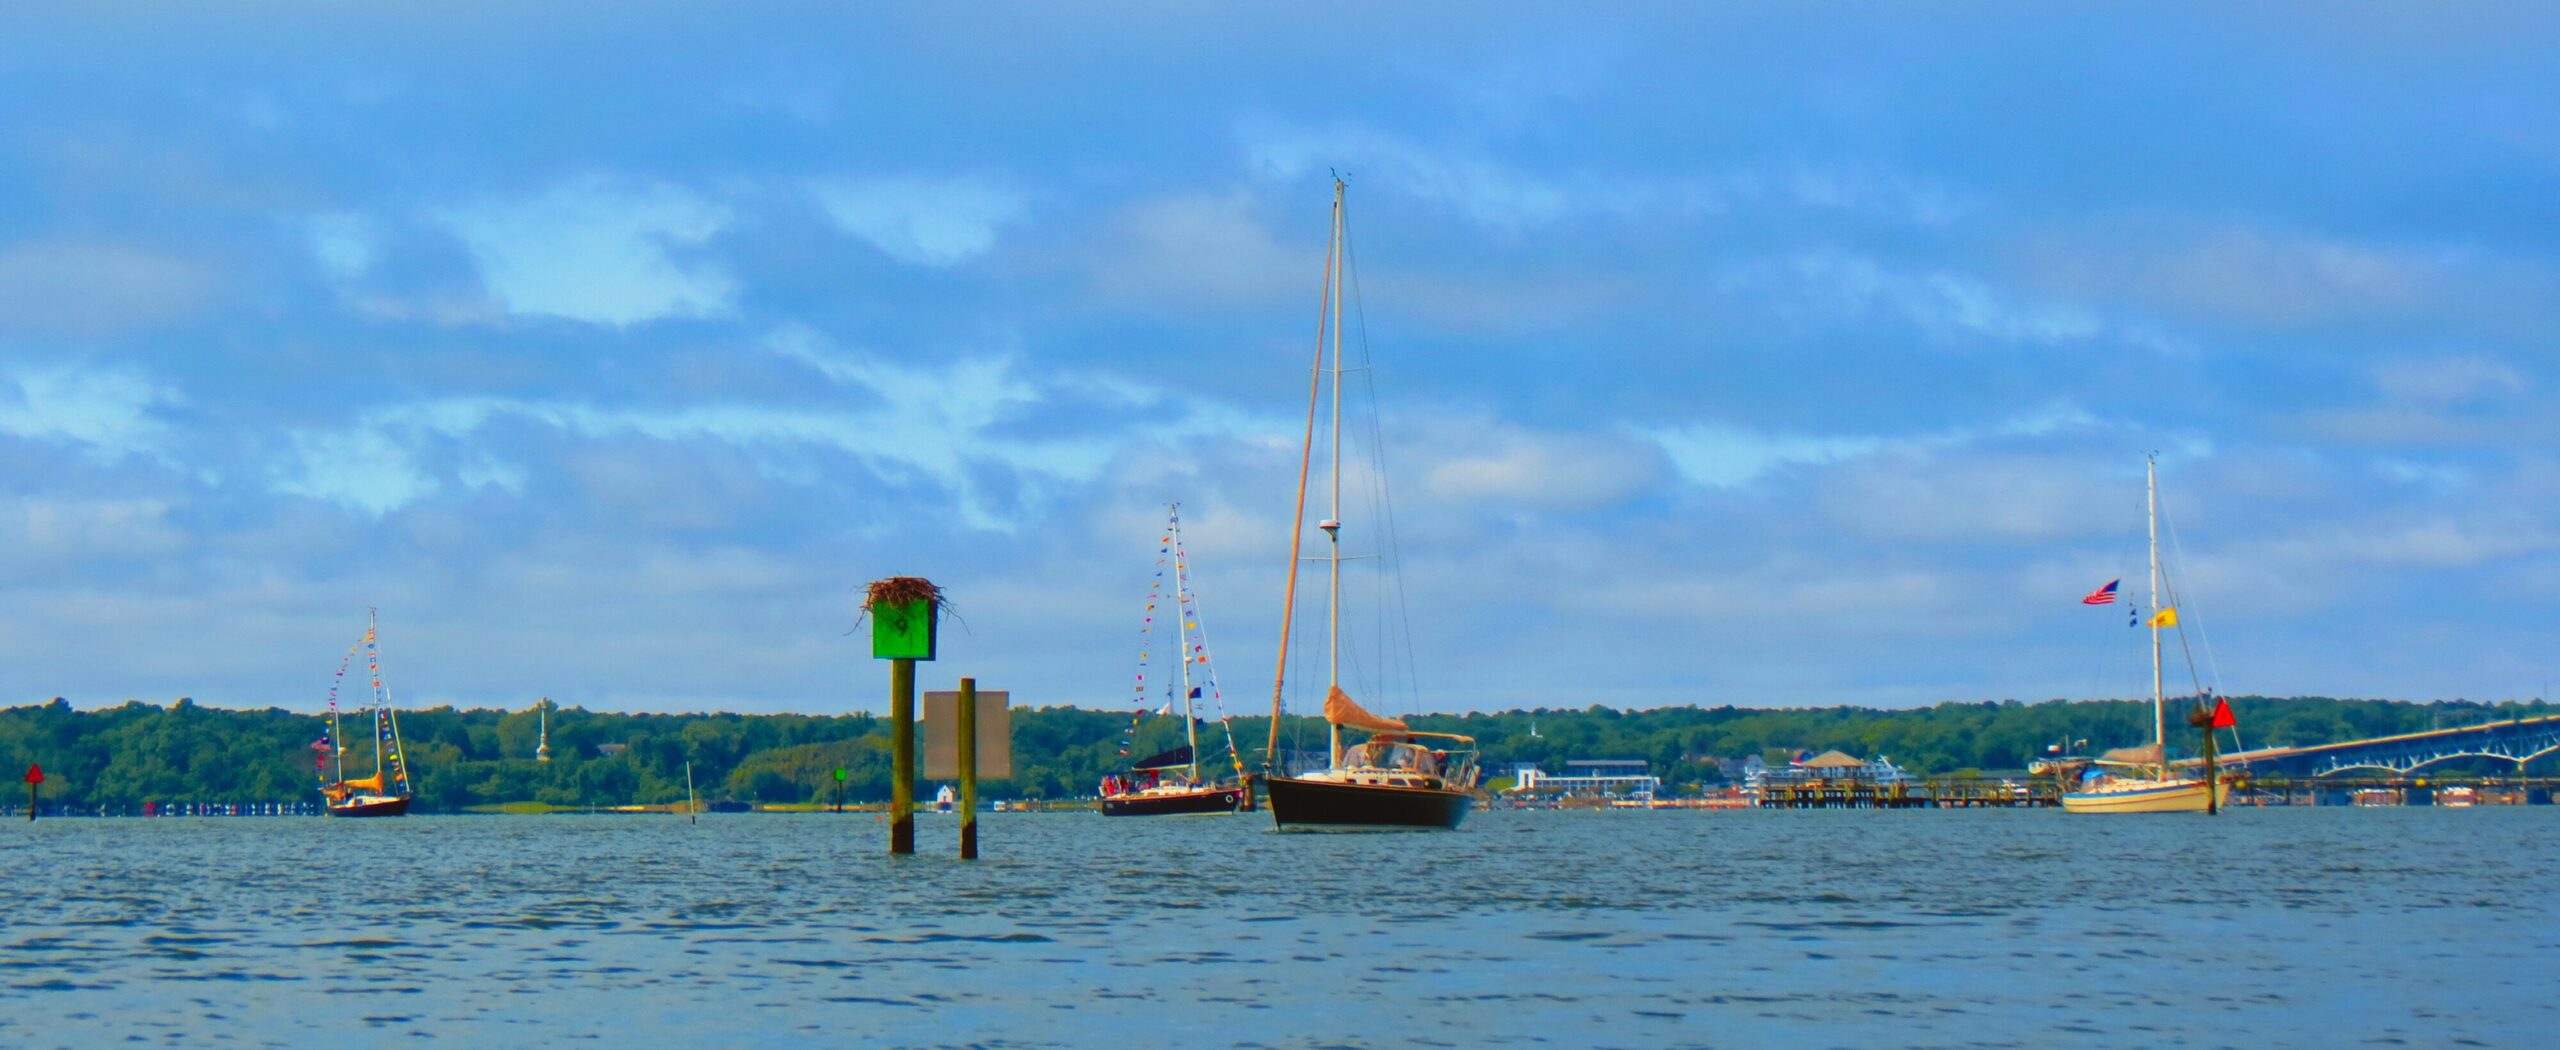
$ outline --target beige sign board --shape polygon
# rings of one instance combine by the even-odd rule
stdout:
[[[924,692],[925,778],[936,780],[953,780],[959,776],[957,733],[959,692],[955,691],[928,691]],[[1012,774],[1008,691],[981,690],[977,692],[977,775],[980,780],[1008,780]]]

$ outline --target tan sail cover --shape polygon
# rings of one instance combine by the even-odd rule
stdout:
[[[1410,727],[1402,720],[1381,717],[1363,709],[1345,692],[1336,685],[1329,689],[1323,708],[1325,720],[1335,725],[1376,732],[1407,731]]]
[[[2157,744],[2111,749],[2101,754],[2099,761],[2112,764],[2158,764],[2161,760],[2161,750]]]

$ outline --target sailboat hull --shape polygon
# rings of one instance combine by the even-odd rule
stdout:
[[[2063,795],[2061,802],[2066,813],[2134,813],[2207,812],[2209,808],[2205,783],[2200,778],[2167,781],[2148,781]],[[2227,803],[2232,781],[2222,778],[2215,786],[2213,803]]]
[[[384,817],[405,815],[411,800],[405,797],[400,798],[371,799],[327,806],[325,811],[332,817]]]
[[[1243,802],[1243,788],[1207,788],[1194,791],[1142,793],[1108,797],[1101,799],[1101,811],[1104,816],[1151,816],[1232,813],[1238,811]]]
[[[1294,828],[1458,829],[1471,809],[1473,799],[1463,792],[1377,785],[1348,784],[1274,776],[1265,781],[1275,826],[1284,831]]]

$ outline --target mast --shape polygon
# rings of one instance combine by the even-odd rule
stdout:
[[[410,793],[405,761],[405,750],[402,746],[391,691],[380,671],[377,622],[379,613],[369,609],[368,637],[373,640],[372,671],[376,693],[378,720],[376,739],[377,777],[381,776],[387,744],[388,758],[400,796],[405,797]],[[391,782],[385,782],[386,790],[393,788]]]
[[[336,686],[333,685],[329,712],[330,724],[330,739],[332,754],[333,782],[340,783],[344,782],[344,739],[341,729],[340,713],[337,706],[335,694]]]
[[[1320,526],[1328,536],[1329,601],[1328,606],[1328,699],[1339,684],[1341,576],[1339,532],[1341,525],[1341,462],[1342,362],[1341,358],[1342,312],[1341,284],[1348,257],[1342,250],[1344,226],[1344,183],[1337,175],[1334,188],[1332,243],[1339,262],[1333,268],[1329,297],[1333,304],[1332,341],[1332,391],[1330,513]],[[1339,767],[1342,760],[1342,738],[1340,726],[1328,720],[1331,765]]]
[[[539,731],[538,745],[535,757],[537,762],[546,763],[550,761],[550,750],[548,746],[547,723],[547,710],[549,702],[546,696],[538,701],[537,707]]]
[[[2160,611],[2161,572],[2157,536],[2156,452],[2146,456],[2146,493],[2151,605],[2156,620]],[[2155,747],[2158,751],[2162,778],[2166,780],[2170,767],[2166,752],[2165,707],[2162,679],[2162,652],[2161,629],[2156,623],[2152,626],[2151,642],[2155,716]]]
[[[1173,540],[1173,554],[1176,586],[1177,650],[1181,668],[1179,686],[1181,690],[1187,742],[1191,752],[1190,771],[1192,784],[1197,785],[1200,779],[1200,766],[1197,736],[1197,721],[1192,700],[1190,624],[1192,615],[1186,568],[1179,533],[1178,502],[1169,507],[1170,535]]]
[[[368,672],[372,688],[376,721],[373,737],[376,765],[373,776],[378,780],[384,772],[385,738],[388,732],[388,702],[379,663],[378,638],[378,611],[369,607],[366,640]]]
[[[1306,493],[1322,378],[1326,325],[1333,321],[1333,289],[1339,242],[1338,236],[1329,243],[1317,338],[1317,350],[1311,370],[1309,409],[1294,511],[1289,562],[1284,593],[1284,611],[1277,655],[1268,748],[1266,752],[1266,772],[1283,771],[1278,759],[1285,681],[1294,616],[1294,602],[1302,545]],[[1340,184],[1337,179],[1336,208],[1339,212]]]

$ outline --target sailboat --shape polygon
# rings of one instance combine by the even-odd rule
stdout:
[[[1414,731],[1403,721],[1365,711],[1341,686],[1341,416],[1342,390],[1341,323],[1345,249],[1344,182],[1334,180],[1331,234],[1295,513],[1274,690],[1269,757],[1264,780],[1275,824],[1278,829],[1343,827],[1457,829],[1471,808],[1477,757],[1476,743],[1470,736]],[[1328,682],[1322,711],[1329,727],[1329,760],[1326,768],[1294,774],[1283,768],[1279,738],[1304,529],[1307,485],[1315,447],[1317,410],[1328,370],[1332,377],[1330,514],[1316,525],[1327,536],[1328,606]],[[1346,728],[1371,734],[1363,741],[1346,749],[1343,734]]]
[[[395,713],[381,672],[376,615],[369,610],[368,627],[361,641],[343,659],[329,690],[327,735],[315,745],[327,815],[346,817],[400,816],[406,813],[413,794]],[[353,780],[346,776],[346,748],[338,702],[340,687],[354,658],[361,651],[373,692],[369,713],[373,722],[374,768],[370,776]]]
[[[2167,755],[2167,719],[2162,670],[2162,631],[2180,627],[2176,603],[2161,603],[2164,579],[2159,555],[2156,458],[2146,456],[2146,489],[2152,614],[2149,619],[2155,724],[2153,740],[2148,746],[2113,749],[2103,754],[2079,790],[2063,794],[2062,807],[2069,813],[2105,813],[2216,812],[2228,798],[2231,782],[2211,776],[2192,776],[2174,772]]]
[[[1236,780],[1219,784],[1205,778],[1199,753],[1199,720],[1194,709],[1205,688],[1214,698],[1217,692],[1205,631],[1201,627],[1196,598],[1189,585],[1187,556],[1181,540],[1179,504],[1169,505],[1167,524],[1161,538],[1155,589],[1150,593],[1141,630],[1141,654],[1136,686],[1140,711],[1132,720],[1130,739],[1133,743],[1146,703],[1148,661],[1167,567],[1173,574],[1173,640],[1179,674],[1165,677],[1168,690],[1179,689],[1179,710],[1185,726],[1185,744],[1133,763],[1127,773],[1106,776],[1101,786],[1101,811],[1106,817],[1230,813],[1249,807],[1250,797],[1242,781],[1242,766],[1220,701],[1222,727],[1227,727],[1230,763],[1236,771]],[[1169,696],[1160,713],[1171,715],[1176,702]],[[1201,669],[1195,685],[1194,665]]]

